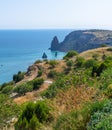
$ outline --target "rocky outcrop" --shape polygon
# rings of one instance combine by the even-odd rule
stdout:
[[[55,36],[52,41],[51,44],[51,48],[49,48],[53,51],[54,51],[58,50],[59,46],[59,42],[57,36]]]
[[[51,44],[51,50],[56,50],[64,52],[68,52],[70,50],[76,50],[78,52],[83,52],[83,51],[96,48],[101,47],[102,44],[112,45],[112,31],[106,30],[77,30],[79,31],[74,31],[69,34],[65,37],[64,41],[60,43],[56,42],[53,42],[57,40],[53,40]]]

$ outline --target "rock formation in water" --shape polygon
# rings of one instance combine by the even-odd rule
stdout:
[[[58,50],[59,46],[59,42],[57,36],[55,36],[52,41],[51,44],[51,48],[49,48],[53,51],[54,51]]]

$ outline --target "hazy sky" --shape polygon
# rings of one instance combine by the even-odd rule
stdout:
[[[112,29],[112,0],[0,0],[0,29],[31,29],[50,28],[70,28],[77,29],[92,28],[96,28],[101,29],[99,28],[108,29]]]

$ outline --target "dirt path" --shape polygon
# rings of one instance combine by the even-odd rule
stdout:
[[[31,92],[26,93],[24,96],[21,96],[14,99],[14,102],[18,103],[16,104],[20,104],[30,101],[34,101],[34,102],[38,100],[41,100],[42,98],[40,94],[42,92],[48,88],[51,83],[52,85],[52,81],[50,80],[45,80],[43,84],[42,85],[39,90]]]

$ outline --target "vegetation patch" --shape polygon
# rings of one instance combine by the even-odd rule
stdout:
[[[78,53],[76,51],[72,50],[68,52],[63,58],[64,59],[68,59],[78,55]]]
[[[37,130],[37,128],[39,129],[41,128],[43,123],[47,122],[51,122],[52,118],[53,120],[51,113],[50,114],[51,109],[49,107],[46,103],[47,102],[42,101],[38,101],[38,102],[34,104],[35,103],[28,103],[24,109],[21,115],[18,120],[18,121],[15,125],[15,130],[21,130],[19,129],[24,130]]]
[[[19,71],[18,74],[14,74],[13,77],[13,81],[16,83],[22,80],[24,77],[25,72],[23,72]]]
[[[20,113],[21,110],[20,107],[19,107],[10,99],[9,98],[9,97],[3,94],[0,94],[0,128],[1,128],[6,125],[8,125],[6,124],[12,120],[12,118],[17,118]]]

